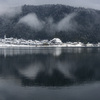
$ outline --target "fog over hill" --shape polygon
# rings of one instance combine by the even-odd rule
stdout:
[[[99,42],[100,42],[100,12],[99,10],[89,9],[78,7],[74,7],[62,5],[58,4],[60,5],[41,5],[37,6],[31,5],[25,5],[21,7],[13,7],[11,8],[1,7],[5,9],[4,10],[0,10],[0,38],[4,36],[6,33],[7,37],[11,37],[29,39],[40,39],[38,40],[45,39],[60,38],[63,42],[72,41],[80,41],[85,43],[90,42],[94,43]]]

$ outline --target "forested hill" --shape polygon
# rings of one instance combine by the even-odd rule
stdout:
[[[61,5],[42,5],[38,6],[28,5],[23,5],[19,14],[17,11],[18,7],[11,9],[16,9],[14,13],[14,11],[11,11],[13,12],[7,11],[7,13],[2,13],[4,14],[0,15],[0,37],[3,37],[6,33],[7,37],[12,37],[28,39],[40,39],[38,40],[45,39],[50,39],[56,37],[56,38],[60,38],[63,42],[72,41],[80,41],[85,43],[90,42],[94,43],[96,42],[100,42],[100,12],[99,10],[89,9],[79,7],[79,8],[69,6]]]

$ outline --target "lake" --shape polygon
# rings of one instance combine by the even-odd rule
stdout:
[[[100,100],[100,48],[43,48],[39,47],[35,48],[29,47],[31,48],[0,48],[0,100]]]

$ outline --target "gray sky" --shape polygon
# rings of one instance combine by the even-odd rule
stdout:
[[[62,4],[69,5],[77,7],[84,7],[89,8],[100,9],[100,0],[0,0],[0,5],[4,5],[15,6],[27,4],[35,5],[48,4]]]

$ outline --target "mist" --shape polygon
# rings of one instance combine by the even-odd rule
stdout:
[[[83,7],[88,8],[99,9],[100,11],[100,0],[0,0],[0,4],[6,4],[12,6],[19,6],[20,4],[20,6],[25,4],[30,5],[36,5],[51,4],[61,4],[68,5],[76,7]]]
[[[49,29],[51,34],[52,33],[63,31],[72,31],[76,30],[77,26],[77,22],[74,20],[76,19],[74,19],[77,14],[76,13],[73,13],[69,14],[67,16],[67,14],[63,17],[65,18],[63,18],[59,21],[56,23],[54,23],[54,19],[51,17],[47,19],[47,23],[49,24],[45,24],[49,26],[45,26],[48,28],[46,30],[48,31]]]
[[[57,27],[57,31],[62,31],[75,30],[77,25],[77,23],[74,19],[74,18],[76,15],[76,13],[72,13],[68,15],[64,15],[66,16],[59,22],[58,21]]]
[[[35,30],[38,30],[39,31],[43,29],[43,26],[44,22],[38,19],[37,15],[35,13],[31,13],[21,18],[18,23],[20,24],[21,23],[28,25],[29,27]]]
[[[74,18],[77,14],[76,13],[72,13],[68,15],[66,14],[61,20],[56,23],[55,23],[53,18],[51,17],[46,18],[45,21],[39,19],[35,13],[32,13],[28,14],[20,19],[18,23],[18,24],[22,24],[20,23],[27,25],[32,29],[38,31],[42,31],[40,30],[45,29],[46,32],[48,32],[52,34],[56,32],[65,31],[69,31],[67,30],[71,31],[70,30],[72,31],[76,29],[77,25],[77,23],[74,19]]]
[[[16,16],[16,15],[21,13],[22,11],[22,7],[11,7],[7,5],[0,5],[0,16],[4,16],[8,18],[10,18]]]

